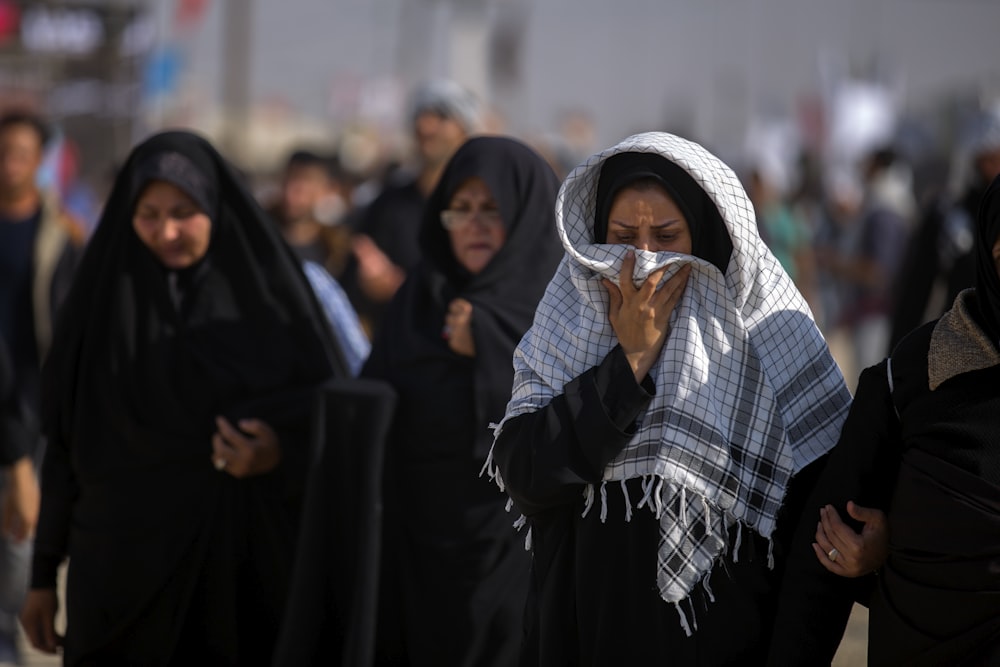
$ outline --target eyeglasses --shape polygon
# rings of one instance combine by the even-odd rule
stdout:
[[[489,228],[497,228],[503,226],[503,221],[499,210],[493,209],[485,210],[445,210],[441,212],[440,217],[442,225],[446,230],[453,231],[463,228],[470,224],[474,219],[478,219],[481,224]]]

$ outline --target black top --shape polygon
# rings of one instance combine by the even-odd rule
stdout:
[[[6,340],[19,387],[25,387],[25,393],[37,394],[39,360],[34,323],[34,311],[32,299],[33,267],[35,241],[41,217],[40,209],[24,220],[12,220],[0,216],[0,335]]]
[[[427,197],[419,189],[414,179],[405,183],[388,185],[360,216],[356,231],[369,236],[382,252],[395,264],[408,273],[418,265],[420,260],[420,248],[418,242],[418,235]],[[379,330],[389,304],[374,302],[361,291],[357,278],[358,263],[353,258],[348,261],[341,282],[359,316],[375,333]]]
[[[304,445],[299,438],[314,387],[343,368],[324,318],[297,260],[231,168],[205,140],[183,131],[158,134],[135,148],[118,175],[98,227],[87,248],[59,320],[43,379],[43,421],[49,444],[42,475],[43,494],[32,579],[33,587],[53,587],[55,563],[69,554],[67,662],[115,657],[160,664],[183,660],[185,652],[210,645],[219,664],[267,661],[280,614],[292,542],[297,491],[304,480]],[[182,294],[170,294],[167,272],[134,233],[131,214],[140,192],[151,180],[166,180],[183,188],[212,216],[212,237],[207,256],[192,269],[177,272]],[[283,461],[273,472],[241,481],[213,469],[210,459],[215,416],[261,418],[279,431]]]
[[[453,156],[427,206],[420,232],[420,246],[424,259],[393,300],[385,325],[377,336],[362,375],[388,380],[400,396],[387,450],[385,571],[380,650],[391,655],[393,642],[412,664],[507,665],[514,659],[519,641],[529,558],[511,525],[515,518],[505,511],[505,498],[489,480],[479,474],[493,440],[488,424],[502,419],[513,379],[512,356],[517,342],[530,325],[535,308],[562,253],[555,231],[554,207],[558,181],[548,165],[525,145],[507,138],[486,137],[469,140]],[[500,209],[507,241],[481,273],[470,275],[457,263],[439,217],[460,185],[473,176],[485,181]],[[473,305],[472,327],[476,353],[474,359],[452,352],[441,333],[449,303],[459,296]]]

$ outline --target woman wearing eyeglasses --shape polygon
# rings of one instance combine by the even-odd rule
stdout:
[[[514,518],[505,511],[506,497],[479,472],[493,441],[489,425],[502,418],[513,380],[512,357],[516,344],[531,323],[536,306],[563,252],[555,228],[554,209],[558,180],[550,168],[534,151],[509,138],[482,137],[469,140],[453,157],[428,202],[419,236],[423,262],[395,296],[362,375],[389,380],[400,396],[386,458],[385,513],[378,649],[381,664],[444,665],[509,665],[516,664],[528,581],[529,559],[521,537],[510,528]]]

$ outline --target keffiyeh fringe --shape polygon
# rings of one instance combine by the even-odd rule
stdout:
[[[679,503],[678,513],[685,528],[690,528],[693,520],[702,521],[706,532],[712,532],[714,519],[718,515],[703,496],[697,496],[695,502],[700,504],[700,508],[691,507],[687,489],[680,487],[677,496]],[[644,475],[641,482],[643,496],[633,508],[639,510],[644,508],[660,520],[669,501],[664,501],[664,489],[670,487],[666,479],[652,475]],[[715,561],[720,560],[728,554],[735,564],[739,562],[744,529],[751,529],[743,522],[722,512],[722,519],[727,527],[725,535],[729,536],[729,527],[735,526],[735,538],[732,544],[726,540]],[[580,518],[585,518],[593,508],[596,497],[600,497],[600,521],[605,524],[608,515],[606,481],[602,481],[597,491],[594,484],[587,484],[582,492],[584,505]],[[688,596],[672,602],[679,616],[679,622],[688,637],[698,628],[696,611],[692,599]],[[527,526],[523,547],[529,552],[532,547],[532,530],[526,516],[521,514],[512,525],[518,532]],[[633,515],[631,499],[625,479],[619,481],[625,505],[624,521],[631,522]],[[711,567],[698,582],[709,602],[714,603],[715,597],[710,584]],[[501,487],[503,483],[499,471],[493,466],[491,456],[484,466],[481,474],[486,474]],[[767,567],[773,570],[775,565],[773,551],[773,538],[768,538]],[[509,498],[505,508],[509,513],[513,508],[513,501]]]

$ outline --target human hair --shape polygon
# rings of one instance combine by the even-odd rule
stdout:
[[[43,120],[41,116],[32,112],[31,111],[10,111],[0,116],[0,132],[6,131],[9,128],[16,126],[27,126],[33,130],[37,135],[39,140],[39,144],[42,149],[46,147],[51,137],[51,131],[47,123]]]
[[[286,173],[294,169],[301,168],[315,168],[323,171],[324,175],[329,179],[333,181],[338,181],[343,179],[343,175],[339,160],[335,157],[328,157],[309,150],[301,149],[292,152],[287,159],[285,169]]]

